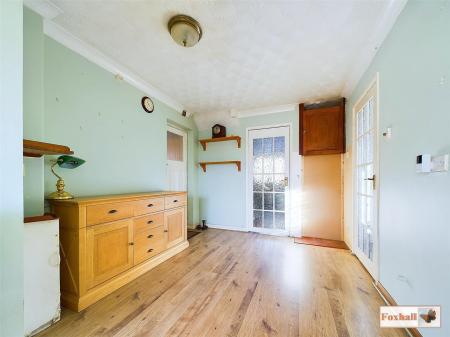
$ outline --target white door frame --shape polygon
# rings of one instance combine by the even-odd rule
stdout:
[[[357,257],[362,263],[374,279],[375,281],[379,281],[379,210],[380,188],[379,149],[379,104],[380,100],[379,95],[379,73],[377,72],[375,77],[370,83],[368,87],[353,106],[352,115],[352,141],[353,151],[352,161],[353,183],[353,226],[353,251]],[[368,99],[368,95],[373,89],[376,93],[376,102],[374,112],[375,115],[373,120],[374,126],[374,156],[373,160],[374,174],[376,178],[376,188],[374,191],[374,210],[373,214],[374,218],[374,235],[373,258],[373,263],[358,249],[358,195],[358,185],[357,160],[357,124],[356,115],[363,103]]]
[[[246,128],[246,180],[246,226],[249,231],[256,231],[253,226],[253,206],[252,202],[253,184],[252,170],[249,165],[251,156],[253,155],[250,151],[250,132],[256,130],[279,128],[284,127],[288,127],[288,151],[287,155],[289,163],[288,168],[288,183],[287,187],[288,191],[285,196],[285,230],[273,231],[275,230],[260,228],[257,232],[264,234],[268,234],[280,236],[289,236],[291,231],[290,193],[292,184],[291,160],[291,141],[292,123],[285,123],[283,124],[267,125],[251,127]]]
[[[170,125],[172,124],[167,124],[167,128],[166,133],[169,132],[179,135],[183,137],[183,154],[184,170],[186,177],[186,187],[185,191],[187,191],[188,187],[188,164],[187,166],[188,161],[187,142],[188,133],[186,130]],[[166,184],[168,189],[170,189],[169,185],[168,174],[168,169],[169,161],[167,158],[167,153],[166,155]],[[166,136],[167,138],[167,133]]]

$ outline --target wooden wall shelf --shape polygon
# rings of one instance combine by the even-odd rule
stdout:
[[[206,166],[211,165],[219,165],[234,164],[236,165],[239,172],[241,171],[241,161],[221,161],[217,162],[200,162],[199,164],[203,170],[203,172],[206,172]]]
[[[237,143],[237,147],[240,148],[241,146],[241,137],[239,136],[228,136],[226,137],[214,138],[204,139],[200,139],[199,141],[202,146],[204,151],[206,151],[207,144],[209,143],[218,142],[231,141],[235,140]]]
[[[57,219],[59,218],[52,214],[43,214],[45,215],[37,216],[25,217],[24,219],[24,223],[31,223],[35,222],[48,221]]]
[[[70,155],[74,153],[68,146],[54,144],[24,139],[23,142],[23,156],[28,157],[41,157],[44,155],[56,155],[63,154]]]

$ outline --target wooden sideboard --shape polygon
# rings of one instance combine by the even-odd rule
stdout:
[[[53,213],[60,217],[61,273],[61,301],[63,306],[76,311],[80,311],[188,247],[187,234],[187,194],[183,192],[156,192],[146,193],[79,198],[68,200],[49,200]]]

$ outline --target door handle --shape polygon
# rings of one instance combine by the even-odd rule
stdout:
[[[376,176],[374,175],[370,178],[365,178],[364,180],[368,181],[372,181],[372,187],[374,191],[376,188]]]

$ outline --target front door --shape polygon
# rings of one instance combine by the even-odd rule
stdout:
[[[247,189],[248,197],[247,214],[250,230],[267,234],[280,235],[288,235],[289,231],[289,218],[288,213],[289,193],[289,155],[290,129],[288,126],[278,127],[254,129],[248,131],[247,166]]]
[[[377,86],[376,81],[355,106],[354,114],[355,120],[355,159],[354,163],[355,191],[356,198],[354,208],[355,212],[354,217],[355,230],[354,249],[357,256],[376,281],[378,274],[378,229],[377,214],[378,186],[377,143]]]

